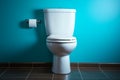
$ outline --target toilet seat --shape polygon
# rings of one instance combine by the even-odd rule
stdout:
[[[51,35],[47,37],[46,41],[49,42],[55,42],[62,43],[63,42],[70,43],[73,42],[71,43],[76,42],[76,37],[71,36],[67,36],[63,35],[65,36],[61,35]]]

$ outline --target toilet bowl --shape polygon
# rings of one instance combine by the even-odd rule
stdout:
[[[47,45],[48,49],[52,52],[54,56],[53,59],[53,63],[52,72],[59,74],[67,74],[71,72],[70,65],[69,54],[73,51],[76,46],[77,42],[75,37],[70,37],[55,35],[57,36],[50,35],[52,36],[48,36],[46,40]]]

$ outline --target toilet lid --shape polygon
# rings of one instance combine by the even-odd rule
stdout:
[[[57,35],[51,35],[47,37],[46,41],[49,42],[76,42],[76,37],[71,36],[73,37],[69,36]]]

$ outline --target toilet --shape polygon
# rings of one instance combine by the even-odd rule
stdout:
[[[70,60],[69,56],[70,54],[75,48],[77,44],[77,42],[76,37],[73,36],[74,30],[75,20],[75,16],[76,10],[74,9],[62,9],[58,8],[60,9],[44,9],[44,14],[45,26],[47,35],[46,42],[48,48],[53,54],[53,61],[52,72],[58,74],[67,74],[71,72],[70,65]]]

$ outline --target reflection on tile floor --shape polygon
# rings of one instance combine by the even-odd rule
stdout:
[[[36,67],[26,68],[0,68],[0,80],[120,80],[120,67],[103,67],[99,66],[93,67],[83,67],[82,65],[82,67],[78,65],[78,68],[77,66],[73,68],[72,69],[72,70],[70,74],[62,75],[58,74],[54,74],[52,73],[50,68],[40,68]]]

